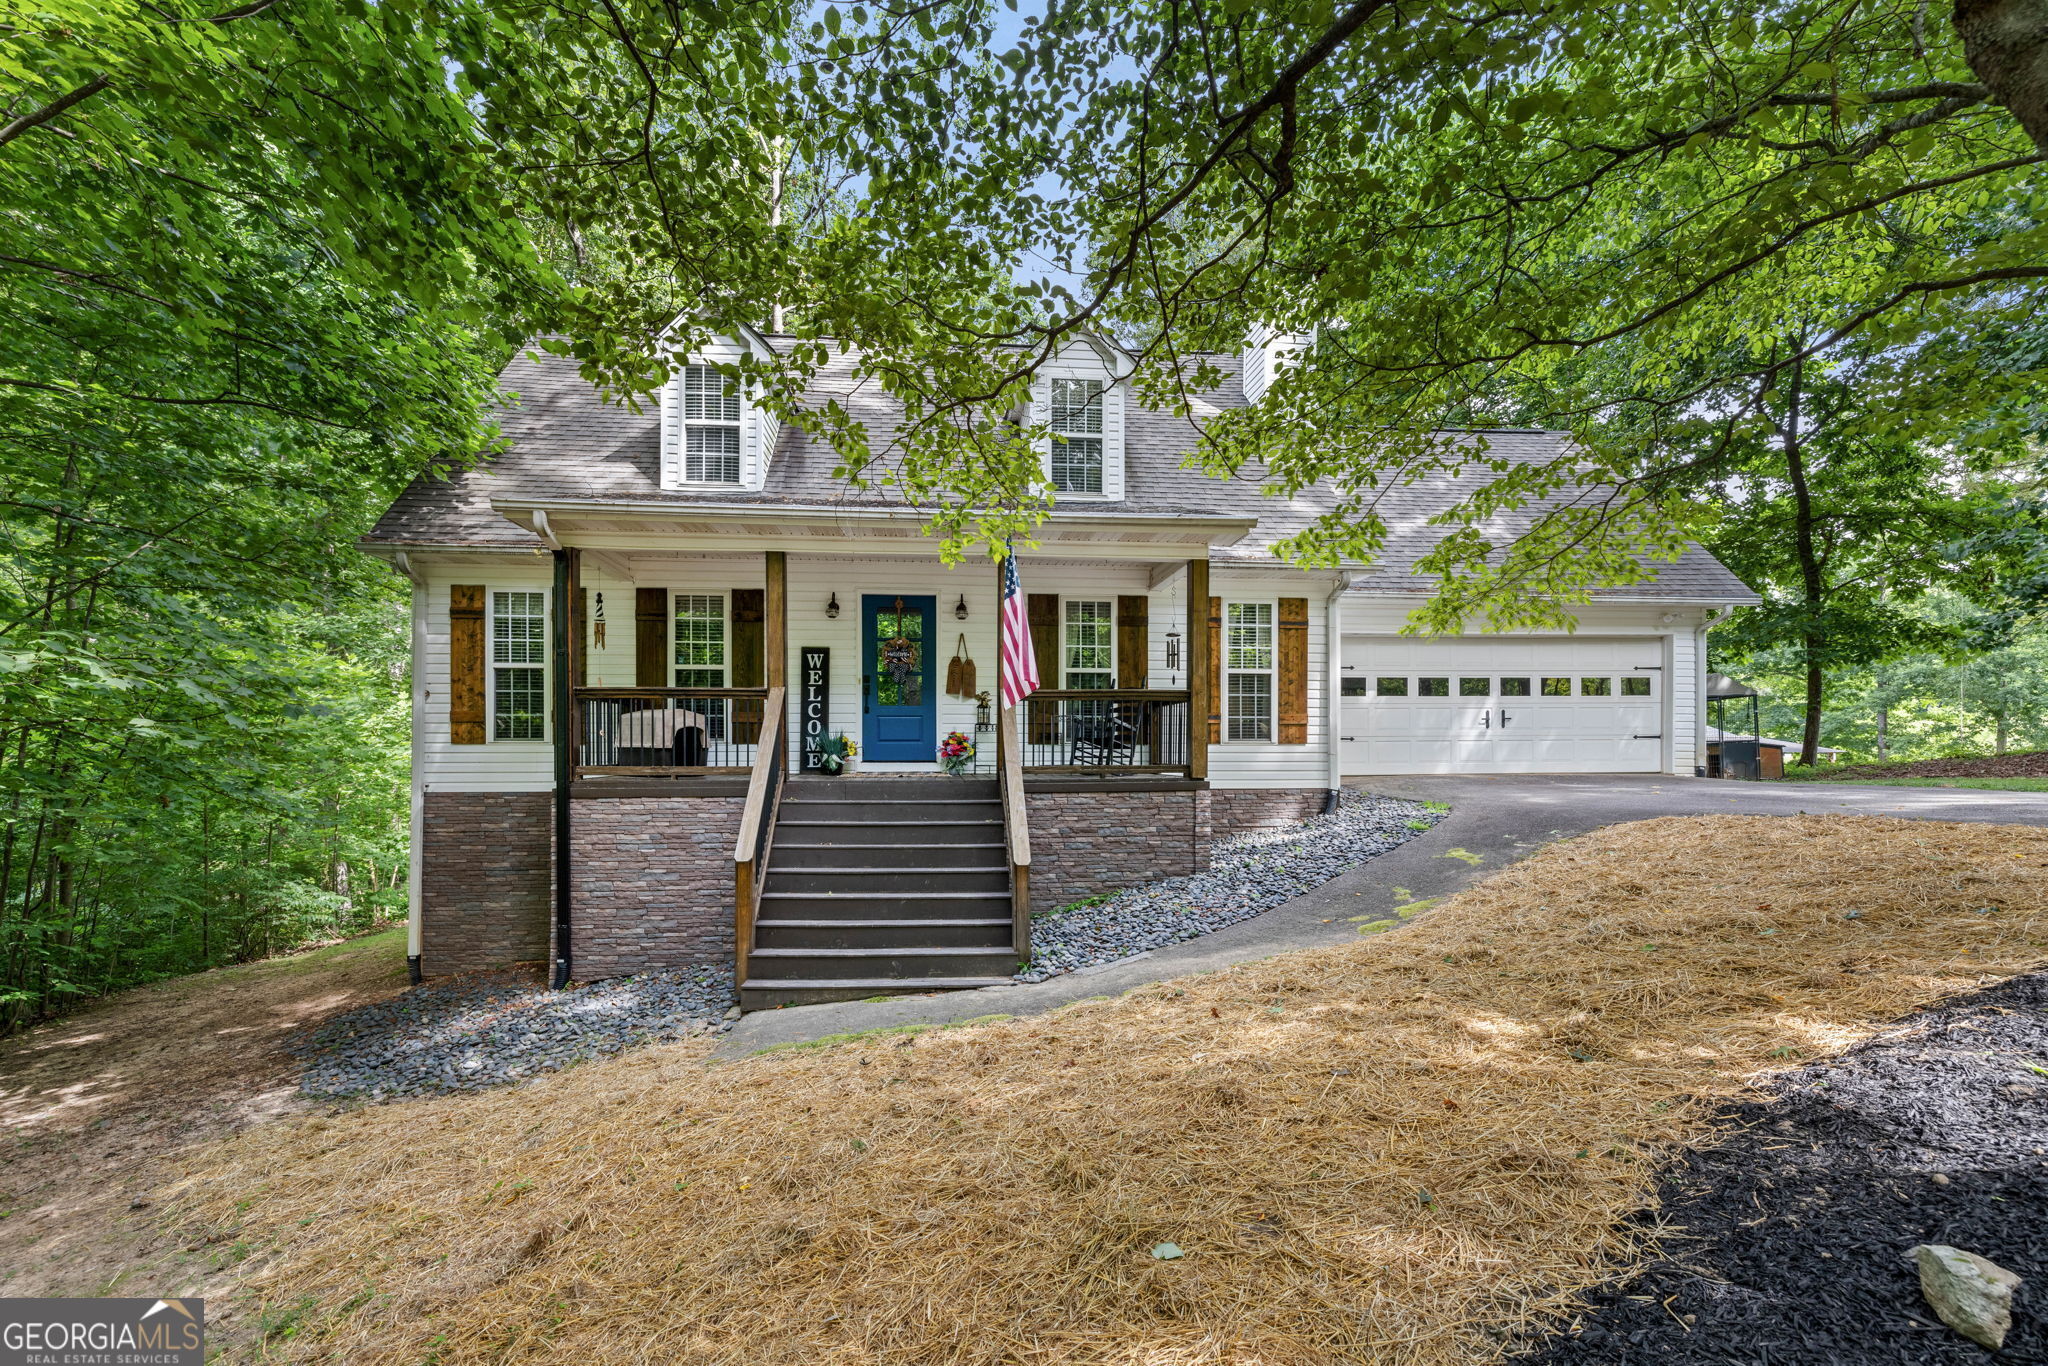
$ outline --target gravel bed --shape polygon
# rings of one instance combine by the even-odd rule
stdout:
[[[422,984],[399,996],[340,1015],[303,1034],[287,1048],[304,1062],[301,1092],[321,1100],[354,1097],[383,1100],[503,1085],[639,1045],[728,1030],[735,1013],[731,963],[722,961],[554,991],[529,972],[476,973]]]
[[[1025,984],[1122,959],[1204,935],[1272,909],[1421,834],[1446,815],[1418,803],[1345,791],[1337,811],[1283,827],[1246,832],[1216,842],[1209,871],[1152,883],[1112,894],[1104,900],[1034,918],[1032,930],[1033,961],[1014,978]]]
[[[2048,974],[2033,974],[1920,1011],[1844,1055],[1799,1069],[1769,1086],[1767,1099],[1728,1108],[1721,1142],[1694,1152],[1661,1184],[1656,1221],[1672,1231],[1661,1258],[1605,1296],[1519,1366],[1835,1366],[1941,1366],[1945,1363],[2048,1363],[2048,1078]],[[2004,1351],[1994,1354],[1945,1327],[1926,1304],[1905,1251],[1919,1243],[1953,1246],[1984,1256],[2023,1277]]]

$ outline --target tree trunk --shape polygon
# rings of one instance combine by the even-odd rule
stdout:
[[[2008,109],[2041,153],[2048,154],[2048,7],[2040,0],[1956,0],[1952,20],[1969,67],[1990,90],[1994,101]]]
[[[1815,542],[1815,522],[1812,498],[1808,484],[1800,428],[1803,375],[1803,362],[1795,360],[1790,368],[1786,422],[1781,430],[1789,482],[1794,492],[1794,540],[1800,568],[1805,614],[1801,645],[1806,667],[1805,714],[1799,762],[1810,767],[1817,759],[1825,686],[1821,662],[1826,642],[1818,623],[1825,596],[1825,578]],[[1803,337],[1793,339],[1794,355],[1804,350]]]
[[[1876,732],[1877,758],[1881,763],[1889,759],[1888,733],[1888,706],[1880,705],[1876,711]]]
[[[2007,715],[2002,711],[1997,714],[1995,721],[1995,755],[2004,756],[2008,751],[2009,733],[2009,720]]]

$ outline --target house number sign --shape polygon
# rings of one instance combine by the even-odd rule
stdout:
[[[828,689],[829,685],[829,648],[805,647],[799,651],[801,669],[800,704],[801,770],[806,773],[819,773],[823,744],[829,733]]]

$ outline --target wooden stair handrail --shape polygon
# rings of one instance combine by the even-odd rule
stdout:
[[[762,868],[773,837],[786,762],[784,733],[786,689],[780,685],[767,690],[757,748],[735,846],[735,988],[745,982],[762,881]]]
[[[1013,931],[1014,946],[1021,963],[1030,961],[1030,902],[1029,877],[1031,854],[1027,806],[1025,800],[1021,746],[1016,741],[1017,728],[1015,707],[1002,708],[998,720],[998,761],[1000,790],[1011,879]]]

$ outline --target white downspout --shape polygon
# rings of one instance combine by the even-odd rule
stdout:
[[[394,557],[395,568],[411,582],[411,646],[409,672],[411,703],[410,745],[407,958],[409,980],[417,985],[423,976],[422,959],[424,796],[420,776],[423,771],[423,740],[419,719],[425,714],[424,663],[427,657],[427,587],[425,579],[412,565],[408,555],[401,552]]]
[[[1355,578],[1354,571],[1338,571],[1335,584],[1325,600],[1325,659],[1324,672],[1327,787],[1333,798],[1341,791],[1343,784],[1341,741],[1342,603],[1343,597]]]

